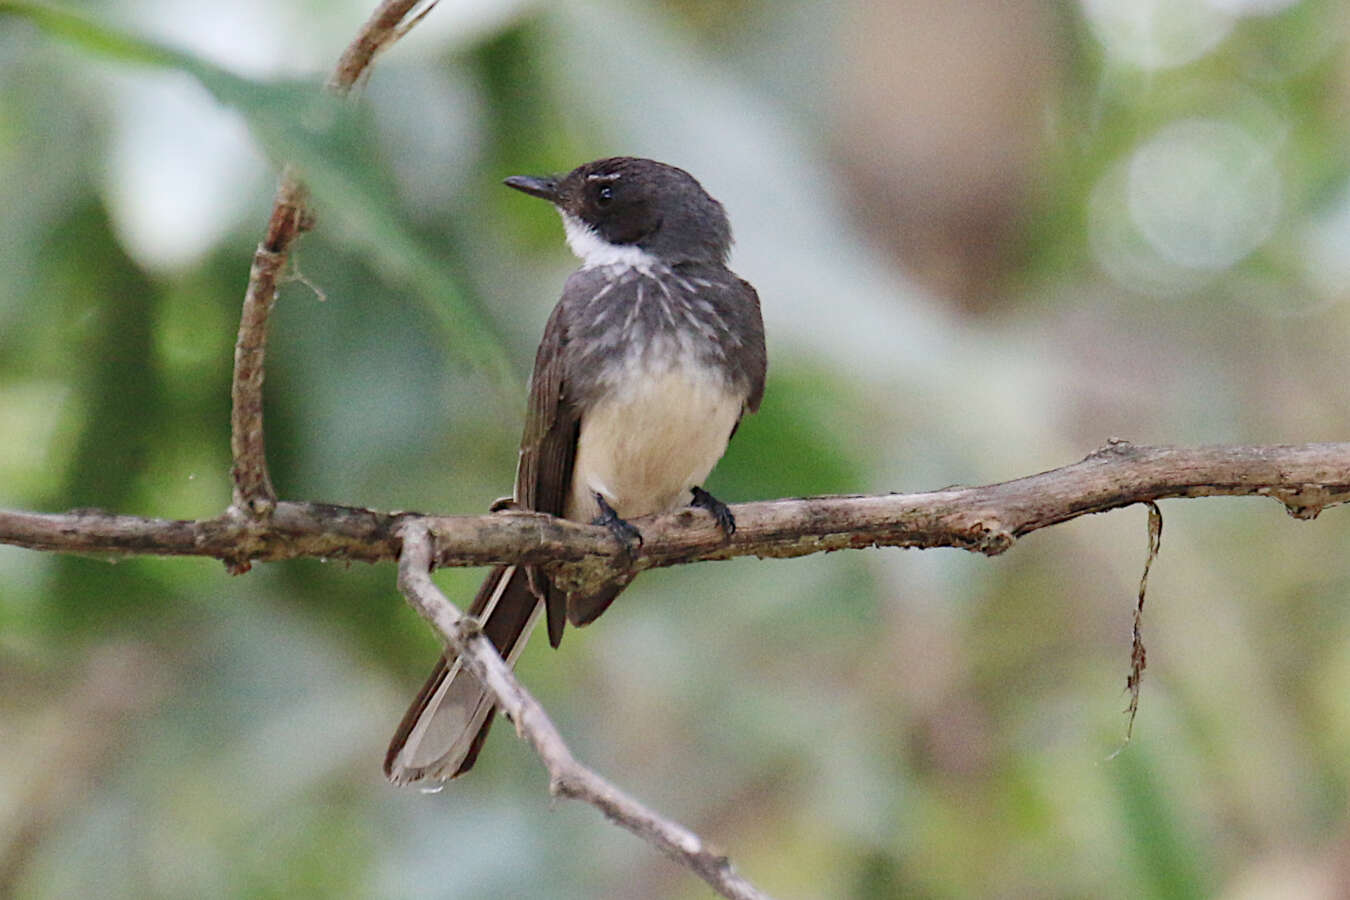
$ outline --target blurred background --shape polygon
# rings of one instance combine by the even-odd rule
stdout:
[[[382,56],[352,113],[349,147],[315,168],[317,230],[303,239],[275,314],[267,381],[269,457],[281,496],[388,508],[476,514],[511,487],[527,374],[543,323],[573,263],[551,210],[498,184],[506,174],[559,172],[602,154],[647,155],[687,168],[727,207],[738,238],[732,266],[760,289],[768,333],[771,378],[762,413],[745,422],[709,487],[728,502],[827,492],[911,491],[1003,480],[1073,462],[1113,437],[1178,445],[1344,440],[1350,432],[1350,197],[1347,8],[1334,0],[1129,0],[938,2],[444,0],[408,38]],[[594,628],[570,631],[557,653],[537,638],[518,667],[584,761],[728,851],[748,877],[778,897],[1346,897],[1350,886],[1350,510],[1300,524],[1269,500],[1170,500],[1144,626],[1149,661],[1133,742],[1121,753],[1132,603],[1148,543],[1143,509],[1117,510],[1030,535],[1004,556],[890,550],[680,567],[643,576]],[[437,641],[395,593],[392,565],[266,564],[239,578],[207,559],[85,559],[0,547],[0,895],[33,896],[704,898],[704,885],[585,806],[550,802],[543,770],[507,727],[497,728],[472,775],[431,796],[387,786],[379,771],[385,743],[437,654]],[[281,156],[324,137],[307,104],[373,2],[107,0],[82,4],[91,20],[185,51],[169,69],[110,60],[7,16],[0,27],[0,506],[49,511],[91,506],[160,517],[213,517],[228,504],[228,392],[233,338],[252,251],[264,228]],[[228,106],[186,73],[210,62],[242,77]],[[467,601],[482,573],[438,573],[451,597]]]

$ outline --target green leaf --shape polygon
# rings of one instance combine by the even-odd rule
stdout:
[[[33,4],[0,0],[0,12],[19,16],[27,19],[52,36],[59,37],[92,52],[120,61],[159,66],[178,66],[180,54],[166,48],[142,41],[103,27],[70,13]]]
[[[29,3],[0,0],[0,13],[25,18],[46,33],[90,53],[116,61],[184,72],[192,76],[220,102],[240,112],[256,139],[276,162],[294,165],[312,195],[326,207],[336,211],[385,276],[413,290],[447,333],[447,341],[470,363],[486,371],[506,388],[517,386],[503,342],[483,312],[468,299],[447,267],[407,226],[358,105],[306,83],[257,81],[245,78],[182,51],[123,33],[67,12]]]

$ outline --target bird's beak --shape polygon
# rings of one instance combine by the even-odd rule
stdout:
[[[548,176],[536,176],[514,175],[506,178],[503,183],[508,186],[530,195],[556,203],[558,196],[557,192],[558,184],[557,178]]]

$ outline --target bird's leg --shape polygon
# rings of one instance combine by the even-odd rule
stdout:
[[[591,524],[605,526],[619,543],[625,555],[631,560],[637,551],[643,544],[643,537],[637,528],[619,516],[599,492],[595,492],[594,496],[600,510],[601,514],[593,520]]]
[[[729,538],[736,532],[735,518],[729,507],[701,487],[695,486],[691,489],[692,497],[691,505],[708,510],[712,515],[724,535]]]

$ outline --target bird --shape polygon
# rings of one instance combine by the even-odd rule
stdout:
[[[641,546],[641,533],[628,520],[694,506],[706,508],[729,539],[736,526],[731,510],[701,487],[744,417],[759,408],[765,389],[767,358],[759,299],[755,289],[726,266],[733,238],[725,209],[686,170],[650,159],[613,156],[585,163],[560,176],[510,176],[503,184],[552,204],[560,215],[567,244],[579,260],[548,320],[534,362],[511,506],[606,526],[629,555]],[[455,656],[443,655],[399,724],[384,760],[385,775],[396,784],[437,785],[472,768],[493,720],[494,702]],[[490,570],[469,609],[507,662],[513,665],[542,613],[551,646],[558,647],[566,624],[584,626],[603,613],[634,576],[620,572],[582,590],[562,590],[539,566],[505,565]]]

